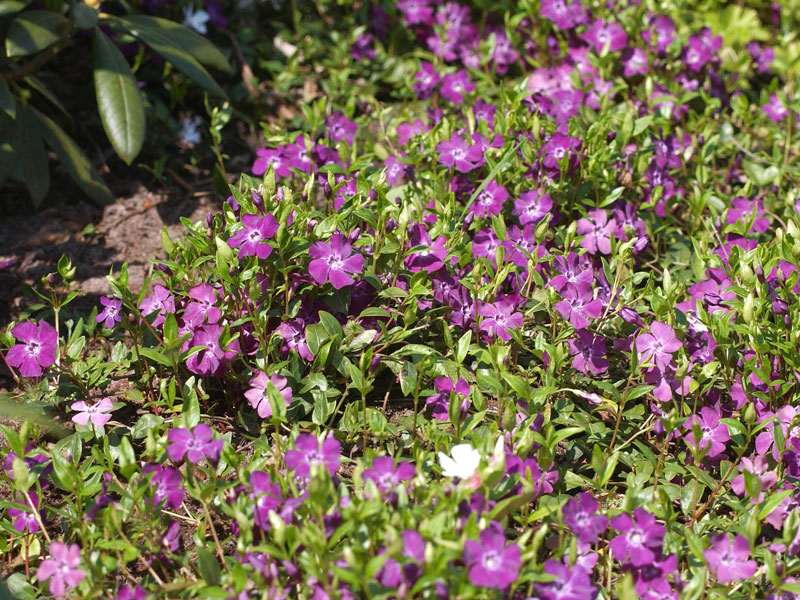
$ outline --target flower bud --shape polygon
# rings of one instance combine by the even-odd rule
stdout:
[[[752,293],[749,293],[745,299],[743,305],[742,315],[745,323],[751,323],[753,318],[754,312],[754,298]]]

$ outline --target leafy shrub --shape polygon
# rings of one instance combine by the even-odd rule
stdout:
[[[0,136],[4,140],[0,150],[0,185],[9,177],[24,183],[35,204],[41,203],[49,188],[48,147],[55,153],[71,177],[88,197],[101,204],[113,201],[111,193],[87,156],[52,116],[54,106],[68,119],[72,119],[57,97],[40,77],[41,72],[56,55],[68,48],[91,43],[93,77],[98,109],[104,130],[115,152],[129,165],[139,153],[145,140],[145,107],[136,77],[123,54],[109,35],[119,40],[137,40],[168,61],[204,90],[218,97],[225,97],[225,93],[208,72],[207,67],[226,73],[232,72],[228,60],[213,44],[197,33],[179,23],[146,14],[113,14],[101,11],[99,2],[53,2],[43,9],[25,7],[29,2],[9,1],[0,5],[0,23],[5,54],[4,69],[0,76]],[[47,110],[37,109],[31,100],[35,92],[48,101]],[[79,66],[81,61],[73,60],[73,66]]]
[[[373,8],[369,29],[331,30],[328,54],[289,52],[293,74],[321,62],[323,96],[301,106],[295,129],[265,124],[267,141],[218,214],[187,226],[185,239],[162,238],[166,255],[143,291],[129,289],[125,265],[108,279],[112,292],[89,317],[69,313],[74,269],[66,257],[39,291],[42,302],[4,332],[5,361],[20,374],[17,413],[38,406],[46,415],[3,430],[7,444],[2,548],[14,562],[8,584],[18,596],[68,593],[89,598],[109,590],[118,597],[301,598],[797,598],[800,450],[797,423],[800,227],[797,211],[796,60],[793,13],[703,5],[691,16],[675,8],[661,14],[635,3],[612,10],[542,0],[486,15],[455,3],[398,2],[394,15]],[[368,94],[379,86],[398,104]]]

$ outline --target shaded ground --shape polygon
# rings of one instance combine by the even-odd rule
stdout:
[[[179,219],[182,215],[193,221],[203,220],[210,211],[219,210],[219,204],[213,196],[205,193],[192,195],[180,190],[168,193],[149,190],[140,184],[131,184],[129,191],[115,203],[101,210],[82,200],[71,200],[38,213],[18,214],[0,218],[0,265],[9,262],[0,272],[0,327],[4,327],[33,300],[23,296],[23,284],[32,284],[56,269],[57,260],[66,253],[77,267],[76,280],[84,295],[74,301],[76,308],[85,307],[89,310],[99,302],[99,297],[110,292],[106,278],[112,266],[116,272],[127,259],[131,289],[137,291],[152,268],[152,259],[165,257],[160,241],[162,228],[166,225],[173,239],[181,236],[185,230]]]

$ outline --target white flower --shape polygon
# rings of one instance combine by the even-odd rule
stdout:
[[[207,24],[210,18],[209,13],[202,9],[195,11],[194,6],[187,6],[183,8],[184,18],[183,25],[201,34],[205,35],[207,32]]]
[[[438,453],[439,460],[442,467],[444,476],[463,479],[467,479],[474,475],[480,463],[481,458],[480,453],[469,444],[462,444],[454,446],[451,450],[451,454],[452,458],[441,452]]]
[[[181,128],[178,134],[181,139],[188,144],[195,144],[201,142],[201,135],[199,129],[199,125],[203,122],[199,116],[194,117],[188,117],[183,119]]]

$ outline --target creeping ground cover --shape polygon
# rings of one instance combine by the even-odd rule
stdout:
[[[142,289],[131,289],[124,263],[108,275],[109,292],[89,315],[74,310],[76,265],[66,256],[34,289],[23,313],[0,332],[2,362],[15,383],[3,396],[0,490],[0,597],[300,599],[495,598],[550,600],[715,598],[787,600],[800,597],[800,164],[800,47],[797,2],[734,4],[532,0],[467,4],[426,0],[320,2],[285,5],[291,24],[276,39],[286,60],[273,73],[271,94],[296,105],[263,125],[263,144],[221,208],[201,223],[184,220],[185,237],[162,236],[164,252]]]

